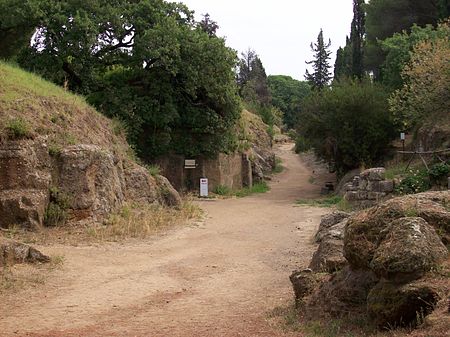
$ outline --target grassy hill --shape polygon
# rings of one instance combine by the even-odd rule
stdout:
[[[63,89],[37,76],[22,70],[15,66],[0,61],[0,141],[10,138],[34,138],[40,136],[48,137],[49,151],[57,151],[65,146],[79,144],[91,144],[100,146],[122,156],[129,152],[129,147],[125,139],[125,133],[119,122],[109,120],[85,102],[84,98],[70,93]]]

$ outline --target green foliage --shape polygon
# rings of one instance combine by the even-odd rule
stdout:
[[[56,188],[50,188],[50,202],[45,212],[44,217],[44,222],[46,226],[60,226],[65,224],[68,219],[68,210],[70,206],[71,202],[71,198],[67,195],[63,193]]]
[[[426,170],[410,170],[408,174],[402,179],[400,183],[395,189],[397,194],[411,194],[424,192],[431,187],[430,182],[429,176]]]
[[[223,185],[219,185],[214,189],[213,193],[223,196],[235,196],[239,198],[248,196],[252,194],[264,193],[270,190],[270,189],[266,182],[254,183],[252,187],[246,187],[239,190],[234,191],[232,190],[228,187]]]
[[[231,194],[231,189],[228,187],[224,185],[218,185],[213,191],[213,193],[218,194],[216,195],[226,196]]]
[[[276,157],[275,162],[275,167],[273,169],[272,173],[277,174],[283,172],[284,168],[282,159],[278,157]]]
[[[270,188],[265,181],[257,183],[256,183],[251,187],[244,188],[235,192],[234,195],[239,198],[248,196],[252,194],[259,194],[269,192]]]
[[[311,49],[314,54],[314,60],[305,63],[312,64],[313,71],[311,74],[307,69],[305,76],[305,78],[309,83],[312,89],[320,91],[327,87],[328,87],[329,83],[332,78],[329,63],[331,52],[328,50],[331,44],[331,39],[328,43],[324,43],[323,33],[322,29],[321,29],[317,38],[317,42],[315,44],[311,43]]]
[[[420,26],[424,26],[427,24],[431,24],[435,25],[440,18],[445,18],[444,12],[439,10],[439,4],[440,0],[372,0],[365,5],[366,11],[366,37],[365,60],[366,69],[374,73],[376,79],[381,80],[385,75],[381,70],[383,64],[386,56],[381,47],[380,42],[404,30],[409,31],[413,24]]]
[[[437,30],[431,25],[427,25],[423,28],[414,24],[409,32],[396,33],[391,37],[380,42],[382,49],[386,56],[385,60],[382,66],[383,75],[382,82],[393,90],[401,88],[404,82],[401,74],[403,69],[409,62],[415,46],[423,41],[435,41],[447,37],[448,39],[448,25],[446,30],[444,25],[440,25]]]
[[[268,83],[272,98],[272,105],[282,111],[283,115],[283,123],[288,129],[292,129],[297,125],[299,114],[302,109],[304,99],[309,95],[311,90],[309,84],[304,81],[298,81],[289,76],[281,75],[275,75],[277,76],[270,75],[268,78]]]
[[[159,165],[148,165],[146,166],[148,173],[154,177],[155,177],[161,174],[161,169]]]
[[[19,139],[28,138],[31,136],[31,132],[30,127],[27,121],[20,117],[15,118],[11,119],[6,123],[6,129],[9,137],[13,139]]]
[[[271,126],[276,124],[277,115],[271,104],[271,96],[268,84],[268,79],[262,62],[256,52],[250,49],[246,53],[242,53],[238,68],[237,79],[240,96],[241,96],[246,109],[260,116],[267,125]]]
[[[336,205],[342,202],[343,198],[339,196],[335,195],[333,195],[326,198],[316,199],[298,199],[296,203],[300,205],[308,205],[312,206],[328,208]]]
[[[433,164],[435,165],[431,166],[429,172],[428,172],[430,179],[431,184],[436,185],[442,185],[446,186],[447,184],[447,179],[450,175],[450,163],[446,163],[440,162],[442,163]]]
[[[450,46],[448,42],[450,35],[450,26],[448,22],[441,24],[434,30],[430,27],[421,29],[416,26],[410,35],[396,35],[391,42],[402,41],[408,46],[416,43],[410,56],[409,63],[403,68],[402,75],[404,85],[392,95],[389,101],[391,111],[397,123],[401,129],[406,131],[411,130],[415,131],[428,121],[433,125],[437,121],[446,121],[450,108],[450,102],[448,95],[450,88]]]
[[[301,135],[297,135],[295,139],[295,152],[297,153],[301,153],[309,151],[311,149],[311,145],[309,141],[303,136]]]
[[[192,156],[202,154],[213,158],[218,152],[233,151],[236,144],[231,131],[240,114],[240,104],[236,88],[233,70],[237,60],[235,51],[226,47],[224,39],[216,37],[211,30],[207,32],[193,19],[193,13],[182,3],[170,3],[160,0],[116,1],[76,1],[0,0],[2,6],[13,8],[13,13],[25,14],[25,20],[10,18],[8,9],[0,13],[0,25],[4,25],[6,21],[29,22],[32,27],[40,26],[33,45],[24,47],[17,57],[20,64],[30,70],[37,72],[56,83],[88,97],[88,101],[109,117],[116,117],[124,122],[129,132],[128,137],[142,157],[152,157],[169,152]]]
[[[390,113],[387,108],[387,95],[381,86],[372,83],[368,80],[362,81],[345,81],[335,84],[332,90],[324,90],[311,96],[305,103],[305,110],[302,116],[302,122],[298,127],[299,134],[303,136],[319,156],[331,164],[336,170],[340,174],[363,165],[369,167],[378,163],[384,156],[391,140],[395,137],[395,131]]]

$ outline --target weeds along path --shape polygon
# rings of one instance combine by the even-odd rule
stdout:
[[[314,249],[311,239],[321,216],[326,210],[310,207],[294,207],[295,199],[318,196],[320,187],[310,184],[311,172],[291,149],[293,144],[281,145],[277,152],[286,169],[271,182],[271,191],[265,194],[238,199],[199,202],[208,214],[203,224],[171,231],[150,241],[75,247],[62,246],[42,247],[47,254],[64,256],[65,261],[61,271],[57,271],[46,284],[19,293],[0,303],[0,336],[228,336],[288,336],[292,334],[281,329],[274,318],[270,318],[270,312],[279,306],[285,306],[293,297],[288,277],[294,268],[307,265]]]

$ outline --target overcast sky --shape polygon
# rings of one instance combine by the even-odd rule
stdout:
[[[179,0],[196,12],[196,18],[200,19],[202,14],[209,13],[212,19],[218,23],[220,27],[217,35],[226,37],[227,45],[240,53],[250,47],[255,50],[260,57],[268,74],[274,75],[278,74],[289,75],[300,80],[304,79],[305,70],[307,66],[304,62],[312,59],[312,53],[310,49],[310,43],[316,40],[321,27],[323,28],[326,41],[329,37],[332,43],[331,48],[333,52],[331,63],[334,66],[335,52],[339,46],[345,45],[345,37],[349,34],[352,17],[352,0]]]

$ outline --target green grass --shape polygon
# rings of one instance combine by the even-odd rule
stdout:
[[[13,118],[9,120],[6,124],[6,130],[8,131],[8,135],[13,139],[21,139],[30,137],[31,135],[30,127],[26,120],[20,117],[16,117],[18,118]]]
[[[155,177],[161,174],[161,169],[159,165],[147,165],[146,167],[150,175],[153,175],[151,176]]]
[[[351,211],[352,209],[351,205],[342,197],[340,196],[333,195],[325,198],[313,199],[300,199],[296,201],[296,204],[301,205],[305,205],[309,206],[318,207],[328,208],[335,207],[340,210],[343,211]]]
[[[23,99],[24,95],[30,95],[49,98],[50,97],[57,97],[75,103],[87,104],[83,98],[65,91],[60,87],[48,81],[44,81],[41,77],[25,71],[19,68],[18,66],[0,61],[0,84],[1,100],[6,104],[10,102],[16,105],[18,100]]]
[[[275,166],[272,172],[272,173],[277,174],[281,173],[282,171],[283,173],[284,167],[282,164],[282,162],[281,158],[279,158],[277,157],[275,162]]]
[[[255,183],[252,187],[247,187],[237,190],[232,191],[229,187],[222,185],[218,185],[213,191],[213,193],[222,196],[226,196],[230,197],[235,196],[239,198],[245,197],[250,195],[255,194],[265,193],[270,190],[270,188],[267,184],[266,182]]]
[[[213,193],[214,193],[221,196],[227,196],[231,195],[232,192],[230,188],[226,186],[222,185],[218,185],[213,191]]]
[[[254,194],[259,194],[268,192],[270,189],[266,182],[261,182],[255,184],[251,187],[244,188],[235,192],[234,193],[235,196],[241,198],[241,197],[245,197]]]

